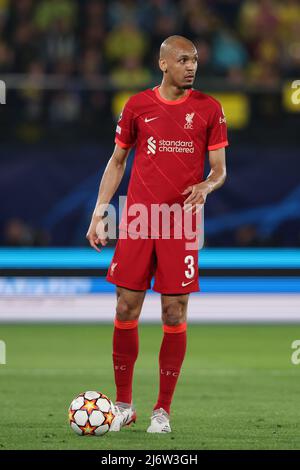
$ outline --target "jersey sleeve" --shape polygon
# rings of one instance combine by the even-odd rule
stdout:
[[[136,134],[134,112],[130,100],[128,100],[123,109],[120,115],[116,128],[115,139],[115,143],[119,145],[122,148],[126,149],[131,147],[135,145],[136,138]]]
[[[223,109],[219,102],[214,100],[214,104],[215,104],[214,108],[209,124],[208,130],[207,149],[210,150],[216,150],[228,146],[227,130],[226,119]]]

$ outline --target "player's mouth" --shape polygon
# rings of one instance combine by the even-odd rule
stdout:
[[[184,78],[188,80],[193,80],[195,76],[191,74],[184,77]]]

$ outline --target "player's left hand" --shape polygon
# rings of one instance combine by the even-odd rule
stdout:
[[[201,183],[188,187],[184,190],[182,194],[185,195],[190,194],[184,202],[184,211],[187,212],[198,213],[202,208],[206,201],[207,196],[210,191],[210,185],[206,182],[201,182]]]

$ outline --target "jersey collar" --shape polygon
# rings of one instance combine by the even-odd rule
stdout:
[[[153,90],[157,98],[162,102],[169,105],[177,105],[182,103],[188,99],[192,92],[192,89],[189,89],[186,94],[186,95],[181,98],[177,100],[168,100],[162,97],[159,92],[159,85],[155,87],[154,86]]]

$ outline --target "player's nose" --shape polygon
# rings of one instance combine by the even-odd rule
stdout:
[[[188,61],[186,64],[186,71],[189,72],[194,72],[196,68],[196,64],[191,61]]]

